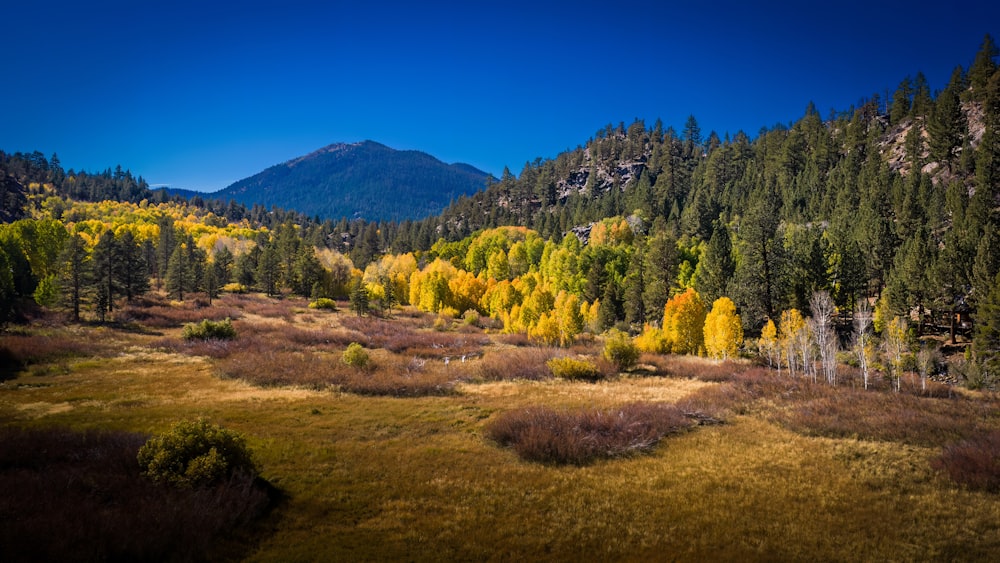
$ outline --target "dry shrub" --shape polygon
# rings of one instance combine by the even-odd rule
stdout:
[[[661,403],[633,403],[617,409],[605,410],[588,409],[576,412],[561,412],[545,407],[532,407],[502,414],[486,426],[487,436],[503,447],[512,447],[521,459],[545,463],[583,465],[600,458],[616,458],[649,451],[666,435],[690,428],[695,423],[675,406]]]
[[[451,394],[460,371],[449,373],[443,364],[426,360],[389,356],[385,358],[374,358],[368,369],[360,370],[343,363],[338,355],[323,355],[307,351],[296,351],[247,348],[220,361],[217,368],[223,377],[243,380],[254,385],[269,387],[278,386],[296,386],[320,390],[338,386],[342,391],[366,395],[378,395],[408,397]]]
[[[364,395],[405,397],[438,396],[453,394],[456,377],[461,374],[458,370],[452,371],[442,363],[414,358],[406,358],[398,356],[391,356],[379,362],[377,369],[370,371],[339,371],[336,382],[343,391]]]
[[[341,325],[348,329],[366,335],[368,344],[371,348],[384,348],[392,352],[399,353],[403,352],[425,358],[438,358],[477,354],[481,353],[483,346],[489,343],[489,338],[481,334],[461,334],[412,329],[404,323],[367,317],[346,317],[341,320]]]
[[[280,386],[298,386],[316,389],[322,389],[336,383],[336,372],[341,369],[346,371],[352,369],[333,359],[321,357],[315,353],[271,349],[245,348],[238,354],[232,354],[219,361],[218,368],[223,377],[242,380],[255,385],[267,387]]]
[[[714,382],[729,381],[736,374],[749,369],[748,364],[732,361],[719,362],[691,356],[651,354],[640,355],[639,363],[655,366],[656,374],[680,377],[684,377]]]
[[[513,346],[524,347],[531,346],[532,342],[528,338],[526,334],[520,333],[512,333],[510,334],[499,334],[496,338],[500,343]]]
[[[227,318],[236,319],[242,317],[242,312],[236,308],[220,306],[198,307],[192,302],[186,302],[175,306],[171,305],[161,305],[143,306],[136,304],[127,305],[116,313],[116,319],[123,323],[137,323],[149,328],[168,328],[179,327],[189,323],[195,323],[203,320],[220,321]]]
[[[775,414],[775,418],[790,428],[803,433],[836,437],[858,437],[871,440],[890,441],[922,446],[939,446],[945,443],[970,437],[980,431],[984,422],[990,417],[991,408],[986,403],[962,398],[944,399],[919,397],[903,393],[857,389],[834,388],[821,384],[810,384],[811,395],[798,398],[789,408]]]
[[[251,546],[239,546],[233,538],[250,534],[238,532],[266,512],[276,494],[264,481],[236,477],[213,487],[186,489],[158,485],[142,475],[136,456],[146,437],[138,434],[102,432],[77,433],[66,430],[29,430],[0,428],[0,510],[0,539],[4,561],[116,561],[241,559]]]
[[[551,371],[547,365],[548,361],[560,354],[557,350],[550,348],[531,348],[506,349],[487,352],[479,363],[478,378],[487,381],[516,380],[542,380],[551,378]]]
[[[993,430],[956,443],[952,443],[945,446],[941,455],[932,464],[935,469],[946,472],[953,481],[975,490],[981,490],[995,493],[1000,492],[1000,430]]]
[[[290,322],[294,316],[295,309],[308,309],[308,301],[302,299],[291,297],[280,299],[268,298],[260,295],[228,294],[219,300],[225,304],[239,309],[249,314],[270,318],[279,318]]]

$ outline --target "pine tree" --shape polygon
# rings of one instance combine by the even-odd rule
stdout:
[[[136,297],[143,294],[149,290],[149,281],[148,268],[142,248],[130,230],[125,230],[118,241],[119,257],[114,273],[121,291],[130,303]]]
[[[719,224],[714,231],[705,249],[698,262],[696,278],[696,289],[706,302],[714,302],[718,299],[729,294],[729,284],[734,275],[736,266],[733,257],[729,229],[723,224]]]
[[[99,239],[93,250],[93,282],[95,290],[97,312],[100,322],[104,322],[109,314],[113,312],[113,302],[118,289],[117,278],[114,273],[119,269],[118,264],[120,260],[118,246],[114,234],[111,230],[106,230]]]
[[[68,297],[73,314],[73,320],[79,323],[81,304],[89,276],[91,263],[85,240],[78,234],[74,234],[68,240],[60,261],[64,264],[63,275],[63,286],[68,288]]]

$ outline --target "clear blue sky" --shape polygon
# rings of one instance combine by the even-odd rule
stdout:
[[[704,131],[757,133],[761,127],[797,120],[811,100],[825,117],[831,109],[843,110],[876,92],[892,91],[904,77],[923,70],[934,90],[944,87],[955,65],[969,66],[987,32],[1000,42],[1000,2],[783,2],[582,0],[574,2],[366,2],[248,1],[219,3],[182,0],[9,3],[3,9],[0,73],[0,150],[58,153],[64,167],[96,172],[120,164],[151,183],[211,192],[265,168],[335,142],[371,139],[396,148],[423,150],[447,162],[466,162],[499,176],[505,165],[518,175],[525,162],[581,145],[604,125],[638,118],[681,129],[688,115],[695,115]]]

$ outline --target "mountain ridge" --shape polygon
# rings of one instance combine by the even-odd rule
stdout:
[[[398,150],[374,141],[367,140],[353,143],[332,143],[304,155],[269,167],[256,174],[238,181],[219,191],[200,195],[207,198],[230,200],[249,206],[259,204],[267,207],[276,206],[330,219],[345,217],[375,220],[394,220],[417,219],[438,214],[456,199],[484,189],[494,179],[491,175],[465,163],[448,164],[425,152],[414,150]]]

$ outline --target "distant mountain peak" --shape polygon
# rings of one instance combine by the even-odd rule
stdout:
[[[449,203],[464,195],[470,195],[485,188],[492,176],[470,165],[461,163],[447,164],[424,152],[412,150],[397,150],[374,141],[366,140],[353,143],[333,143],[302,156],[271,167],[253,176],[239,181],[216,193],[217,197],[235,200],[245,205],[277,206],[331,219],[343,217],[363,217],[367,219],[416,219],[440,213]]]

